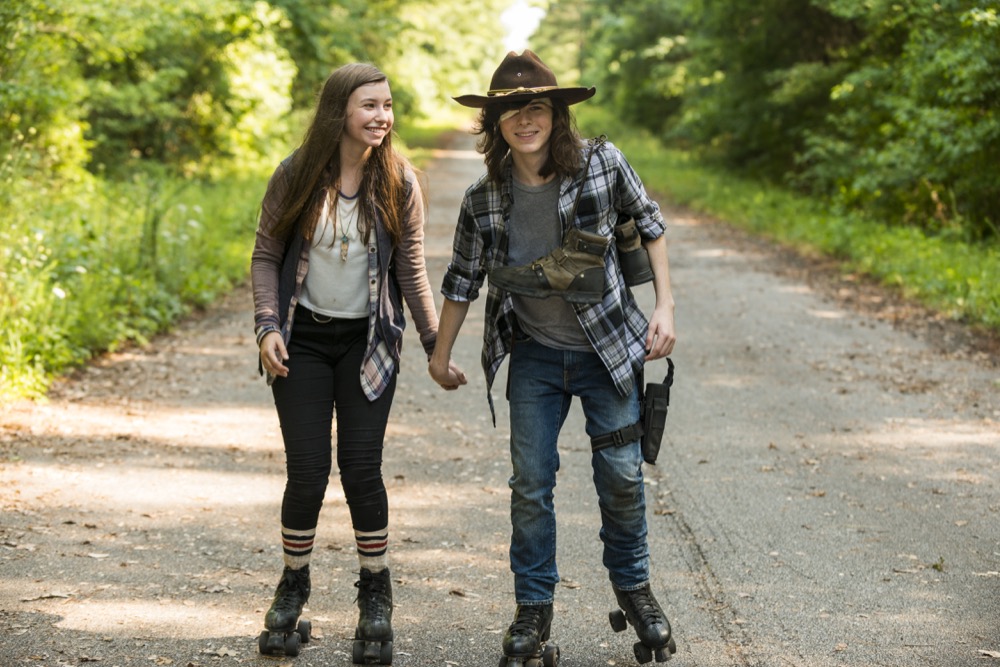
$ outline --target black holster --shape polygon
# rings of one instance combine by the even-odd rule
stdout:
[[[591,438],[592,451],[596,451],[610,446],[621,446],[641,438],[641,448],[643,459],[646,463],[653,465],[657,459],[665,429],[665,423],[668,411],[670,390],[673,381],[674,367],[672,360],[667,357],[668,371],[663,383],[646,383],[644,389],[640,378],[640,418],[638,422],[610,433]]]
[[[644,461],[650,464],[655,464],[660,448],[662,439],[665,429],[665,423],[668,411],[670,395],[670,390],[673,381],[674,365],[669,356],[666,360],[668,364],[668,371],[663,383],[646,383],[640,406],[640,418],[643,424],[642,453]]]

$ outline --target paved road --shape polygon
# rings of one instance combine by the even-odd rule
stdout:
[[[941,350],[922,339],[842,307],[798,278],[774,274],[775,256],[733,239],[724,228],[676,214],[669,231],[679,334],[668,436],[658,466],[647,469],[654,584],[675,626],[678,649],[672,665],[703,667],[986,665],[1000,657],[1000,491],[997,487],[1000,409],[998,371],[979,357]],[[284,465],[273,407],[255,368],[249,295],[240,288],[220,305],[145,349],[110,355],[57,388],[48,404],[10,406],[0,415],[0,665],[349,665],[356,563],[344,495],[332,484],[321,521],[309,614],[319,636],[295,661],[257,656],[256,636],[280,567],[276,528]],[[479,362],[483,303],[475,304],[455,351],[471,382],[459,392],[443,393],[430,380],[410,330],[384,466],[390,494],[397,665],[496,665],[499,642],[514,607],[508,563],[506,407],[501,400],[497,428],[490,423]],[[606,621],[611,598],[598,539],[598,514],[579,408],[575,405],[561,443],[562,465],[557,492],[561,575],[553,634],[567,667],[634,665],[629,634],[613,634]],[[464,137],[429,166],[428,262],[435,284],[445,268],[458,201],[482,165]],[[637,296],[648,306],[652,298],[646,286]]]

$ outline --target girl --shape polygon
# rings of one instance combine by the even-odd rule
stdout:
[[[375,657],[385,664],[392,660],[391,585],[387,562],[388,504],[381,472],[383,441],[395,389],[404,322],[401,296],[410,310],[426,354],[433,352],[437,328],[435,306],[426,273],[423,245],[424,208],[421,190],[411,166],[392,147],[393,111],[387,76],[370,64],[355,63],[338,68],[325,82],[313,120],[300,147],[276,168],[263,200],[251,267],[260,367],[272,389],[285,447],[287,478],[281,509],[284,569],[260,638],[260,652],[297,653],[297,641],[308,641],[308,624],[295,636],[296,624],[310,593],[309,565],[320,511],[331,470],[333,412],[337,414],[337,463],[355,534],[360,570],[358,600],[360,614],[355,641],[355,662]]]

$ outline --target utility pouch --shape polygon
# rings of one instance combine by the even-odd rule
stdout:
[[[614,234],[619,263],[626,285],[630,287],[652,281],[654,276],[651,267],[647,251],[643,245],[634,220],[629,219],[615,226]]]
[[[644,461],[652,465],[656,462],[665,428],[665,424],[669,405],[670,388],[673,381],[674,365],[669,356],[666,360],[668,364],[668,371],[663,383],[646,383],[641,403],[640,418],[643,428],[643,434],[641,442],[641,448]]]

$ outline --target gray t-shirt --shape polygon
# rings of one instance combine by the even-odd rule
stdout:
[[[556,178],[541,186],[529,186],[513,180],[513,202],[509,232],[508,266],[521,266],[543,257],[562,244],[562,231],[558,216],[558,204],[560,180]],[[594,351],[577,317],[573,306],[560,297],[535,298],[512,294],[514,310],[523,329],[537,341],[552,348],[568,350]]]

